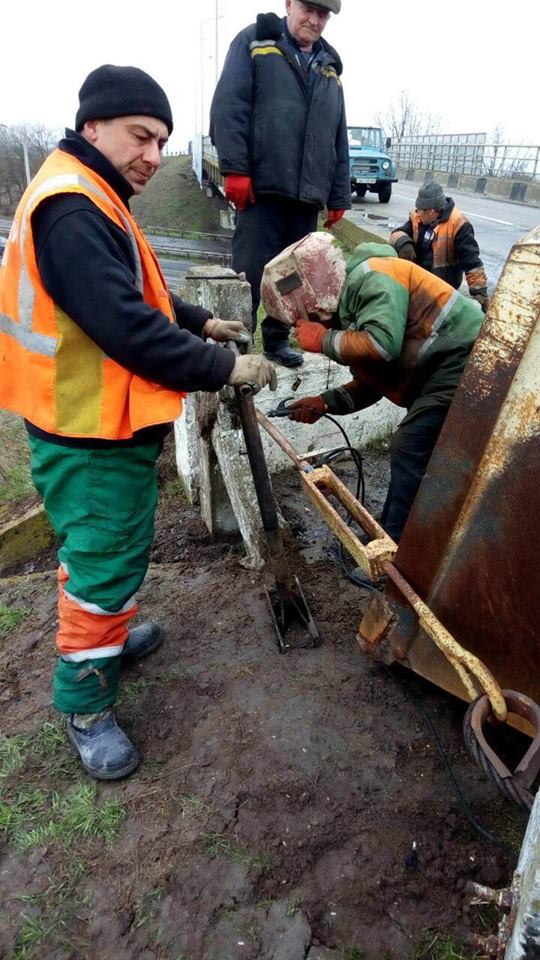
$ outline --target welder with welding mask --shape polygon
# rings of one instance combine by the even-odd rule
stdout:
[[[407,410],[392,440],[390,453],[391,479],[380,522],[390,536],[398,543],[410,510],[483,319],[480,305],[416,264],[399,258],[392,246],[384,243],[361,243],[346,262],[332,235],[314,232],[291,246],[266,265],[261,286],[262,299],[268,312],[296,330],[297,342],[306,351],[320,353],[351,369],[352,379],[342,386],[289,403],[289,419],[304,423],[316,423],[324,414],[345,415],[367,407],[385,397]]]

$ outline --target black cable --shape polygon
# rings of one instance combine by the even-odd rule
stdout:
[[[486,829],[477,819],[472,812],[454,773],[437,730],[421,699],[414,694],[409,687],[402,683],[394,673],[384,666],[383,671],[399,686],[406,699],[413,703],[428,727],[437,750],[453,786],[461,807],[467,819],[476,831],[483,837],[498,847],[507,855],[516,858],[520,854],[512,846]]]
[[[357,469],[356,499],[364,505],[365,499],[365,482],[363,472],[362,458],[359,451],[351,445],[346,431],[334,417],[328,414],[322,414],[325,418],[334,424],[341,432],[345,441],[345,446],[333,449],[323,459],[323,463],[329,463],[341,453],[348,451]],[[346,557],[346,552],[341,541],[338,541],[338,560],[343,574],[349,582],[360,588],[379,593],[380,587],[368,579],[356,574],[353,569],[347,566]],[[353,519],[349,514],[346,524],[351,525]]]

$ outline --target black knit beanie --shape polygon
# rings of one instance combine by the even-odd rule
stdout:
[[[105,64],[92,71],[86,78],[79,91],[79,107],[75,121],[75,128],[79,133],[87,120],[110,119],[123,116],[140,115],[149,116],[162,120],[166,125],[170,134],[173,128],[172,113],[168,99],[163,89],[151,76],[137,67]]]
[[[446,206],[446,197],[443,189],[441,185],[434,181],[423,184],[419,190],[416,202],[416,209],[420,210],[433,209],[443,210]]]

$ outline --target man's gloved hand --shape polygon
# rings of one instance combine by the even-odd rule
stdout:
[[[246,354],[237,357],[233,368],[229,377],[228,382],[231,386],[240,386],[246,384],[253,387],[254,392],[256,392],[265,386],[269,384],[270,390],[275,391],[277,387],[277,377],[274,365],[262,355]]]
[[[305,397],[287,405],[288,414],[288,418],[294,421],[308,424],[312,424],[316,422],[323,416],[327,409],[327,406],[320,395],[311,397]]]
[[[326,327],[320,323],[304,320],[300,320],[296,322],[295,333],[298,343],[302,349],[312,352],[318,353],[322,352],[322,341],[324,336],[328,331]]]
[[[401,244],[397,252],[399,258],[408,260],[412,262],[416,262],[416,254],[414,245],[412,241]]]
[[[486,314],[489,307],[490,302],[487,294],[483,293],[471,293],[471,298],[477,301],[480,305],[484,314]]]
[[[229,174],[224,177],[225,195],[226,199],[234,204],[238,210],[244,210],[248,203],[256,202],[253,192],[251,178],[248,176],[240,174]]]
[[[242,321],[227,321],[216,318],[209,318],[206,322],[203,329],[205,334],[218,342],[226,342],[230,340],[242,343],[251,343],[251,336]]]
[[[343,217],[345,213],[345,209],[327,209],[327,218],[324,224],[324,228],[330,229]]]

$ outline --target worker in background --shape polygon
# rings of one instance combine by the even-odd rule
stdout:
[[[231,45],[211,105],[210,134],[218,153],[220,169],[225,179],[225,196],[238,210],[233,243],[233,269],[245,272],[252,291],[252,323],[255,330],[260,299],[260,284],[264,265],[288,245],[316,229],[319,210],[327,208],[325,227],[331,228],[351,205],[348,145],[343,92],[340,79],[342,64],[339,55],[321,36],[331,15],[340,13],[341,0],[286,0],[286,18],[272,13],[259,15],[256,22],[240,32]],[[290,368],[303,364],[303,355],[289,346],[287,329],[270,315],[262,321],[262,346],[267,357]]]
[[[464,273],[471,297],[479,302],[485,314],[488,304],[487,281],[473,227],[461,211],[457,209],[452,198],[446,196],[441,185],[432,181],[421,186],[416,201],[416,209],[412,211],[406,223],[392,232],[389,239],[400,258],[411,260],[447,282],[456,289],[460,288]]]
[[[360,243],[345,266],[344,257],[341,266],[331,243],[315,250],[311,240],[321,236],[315,233],[290,249],[295,259],[294,270],[281,266],[279,257],[265,267],[262,283],[262,302],[286,323],[295,322],[297,339],[303,350],[324,354],[336,362],[350,367],[352,379],[343,386],[292,402],[288,407],[290,420],[315,424],[324,414],[345,415],[367,407],[385,397],[407,410],[391,442],[391,480],[380,522],[391,537],[398,542],[470,352],[484,319],[478,304],[415,264],[398,258],[393,247],[382,243]],[[289,251],[284,251],[281,256],[284,261]]]
[[[74,130],[69,130],[30,183],[17,209],[0,272],[0,405],[25,417],[30,449],[32,475],[60,543],[58,660],[54,681],[54,706],[67,716],[67,732],[86,770],[95,778],[112,780],[129,774],[139,763],[139,753],[118,724],[114,712],[121,664],[148,655],[163,641],[161,626],[151,623],[127,629],[138,609],[134,596],[145,576],[152,542],[157,495],[156,464],[166,434],[181,411],[186,391],[217,391],[225,384],[269,384],[274,371],[263,357],[235,356],[216,341],[240,340],[248,335],[240,321],[225,322],[169,293],[154,253],[129,210],[129,197],[140,193],[160,166],[161,153],[174,126],[167,95],[152,77],[135,67],[104,65],[91,72],[81,87]]]

